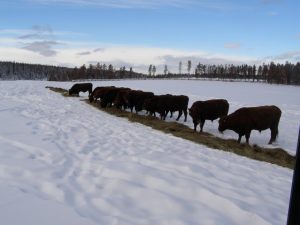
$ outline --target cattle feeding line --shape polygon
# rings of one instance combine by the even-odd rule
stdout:
[[[199,133],[194,131],[189,127],[183,124],[175,122],[168,122],[164,121],[152,116],[148,116],[140,115],[123,110],[113,107],[108,107],[104,108],[100,107],[99,101],[94,102],[90,102],[86,98],[85,102],[90,105],[104,112],[120,117],[127,118],[131,122],[137,122],[168,134],[188,140],[198,144],[201,144],[213,149],[221,150],[234,153],[238,155],[247,157],[255,160],[267,162],[288,168],[293,169],[295,164],[295,156],[289,154],[288,152],[281,148],[268,148],[257,146],[259,145],[239,144],[236,140],[230,139],[223,139],[206,132]],[[52,91],[57,92],[61,94],[65,97],[73,97],[68,95],[68,90],[62,88],[50,87],[46,87]]]

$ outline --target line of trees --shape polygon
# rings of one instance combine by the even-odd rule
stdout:
[[[95,66],[90,64],[88,68],[84,65],[78,68],[77,67],[73,68],[35,64],[31,64],[12,62],[0,62],[0,80],[38,80],[61,81],[65,81],[83,79],[113,79],[136,78],[145,78],[146,75],[139,73],[134,72],[132,68],[128,70],[124,67],[118,68],[120,69],[115,69],[111,64],[109,65],[97,63]]]
[[[243,79],[255,81],[266,81],[267,83],[288,84],[300,84],[300,63],[294,64],[287,62],[284,64],[275,64],[273,61],[269,64],[265,64],[257,66],[244,64],[245,65],[204,65],[200,63],[196,66],[195,73],[195,77],[219,78],[222,79]]]
[[[126,67],[124,66],[118,69],[115,69],[112,64],[107,65],[98,63],[95,65],[90,64],[87,68],[84,64],[80,68],[75,67],[75,68],[68,71],[65,75],[66,79],[68,80],[89,79],[115,79],[136,78],[141,78],[146,77],[146,75],[139,73],[134,72],[131,66],[128,71],[127,69],[126,71]],[[56,77],[49,77],[49,81],[57,80]]]
[[[48,77],[56,76],[58,80],[65,80],[65,75],[68,71],[72,70],[70,69],[65,67],[53,66],[36,64],[32,64],[13,62],[1,62],[0,60],[0,79],[3,80],[47,80],[50,78]]]
[[[200,78],[219,79],[224,80],[228,79],[233,80],[239,80],[256,81],[280,84],[300,84],[300,61],[295,64],[287,62],[285,64],[281,64],[272,62],[268,64],[258,65],[250,65],[246,64],[240,65],[227,64],[223,65],[205,64],[198,63],[194,69],[194,73],[191,74],[192,66],[192,62],[189,60],[186,65],[186,73],[182,73],[182,61],[179,62],[178,73],[171,73],[167,65],[164,65],[163,74],[157,74],[156,66],[151,64],[148,70],[148,75],[134,72],[132,68],[126,69],[126,67],[122,67],[118,69],[114,68],[111,64],[107,65],[98,63],[95,65],[90,64],[87,68],[84,64],[78,68],[72,68],[35,64],[31,64],[12,62],[0,62],[0,80],[20,80],[18,79],[35,80],[64,81],[83,79],[101,79],[148,78],[192,78],[190,77]]]
[[[227,79],[234,80],[238,80],[257,81],[270,83],[283,84],[300,84],[300,62],[293,64],[289,62],[282,64],[272,62],[268,64],[258,65],[250,65],[246,64],[240,65],[227,64],[223,65],[205,64],[198,63],[195,68],[194,74],[190,74],[191,68],[191,61],[189,60],[187,64],[187,73],[182,74],[182,61],[179,62],[179,68],[178,73],[172,73],[167,70],[167,65],[165,65],[164,73],[156,75],[155,78],[192,78],[190,77],[200,78],[219,79],[223,80]]]

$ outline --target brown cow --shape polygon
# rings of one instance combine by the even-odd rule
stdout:
[[[145,100],[149,99],[153,97],[154,97],[154,93],[152,92],[145,92],[143,91],[137,94],[137,96],[136,101],[134,105],[136,113],[139,111],[143,110],[143,107]]]
[[[131,92],[130,90],[126,96],[124,96],[124,99],[129,108],[130,108],[131,112],[133,112],[133,108],[134,108],[138,101],[139,95],[143,92],[140,90],[131,90]]]
[[[165,117],[167,115],[170,110],[170,118],[172,118],[173,114],[173,112],[178,111],[179,113],[177,118],[176,121],[178,121],[182,114],[183,112],[185,117],[184,122],[186,122],[187,118],[187,112],[189,99],[188,96],[182,95],[172,95],[166,98],[168,99],[167,103],[167,108]]]
[[[143,109],[144,107],[146,111],[150,113],[150,115],[156,116],[155,113],[158,112],[157,105],[158,100],[161,95],[158,96],[156,95],[151,98],[145,100],[144,102]],[[162,117],[161,118],[162,120]]]
[[[123,106],[124,110],[128,107],[126,100],[129,92],[130,91],[132,90],[128,88],[128,90],[124,89],[126,90],[120,90],[117,95],[114,101],[114,106],[118,107],[116,108],[122,108]]]
[[[93,91],[89,97],[89,101],[91,102],[95,101],[103,96],[103,95],[106,91],[106,90],[111,88],[115,88],[115,86],[105,86],[101,87],[96,87]]]
[[[189,110],[189,115],[192,117],[194,125],[194,131],[196,131],[196,127],[200,122],[200,133],[201,131],[202,133],[205,122],[205,120],[210,120],[212,121],[223,116],[227,116],[229,108],[229,103],[224,99],[211,99],[213,100],[202,101],[198,101],[194,102],[192,106]]]
[[[107,105],[112,106],[113,102],[114,102],[116,97],[120,91],[127,90],[129,90],[129,88],[119,87],[121,88],[111,88],[106,90],[106,91],[101,98],[101,107],[106,107]]]
[[[92,91],[92,85],[93,87],[92,83],[77,83],[73,85],[69,90],[69,95],[77,94],[75,95],[79,96],[79,92],[84,92],[88,91],[89,92],[89,96],[91,95]]]
[[[137,114],[138,111],[140,111],[143,109],[144,101],[149,98],[152,98],[154,95],[154,93],[150,92],[146,92],[139,90],[130,90],[130,91],[123,93],[121,93],[120,99],[116,99],[120,102],[124,102],[130,109],[132,113],[133,109],[134,107]]]
[[[239,135],[238,142],[241,143],[241,139],[245,134],[246,139],[246,143],[250,143],[249,142],[250,135],[252,130],[258,130],[260,133],[262,130],[271,129],[271,137],[268,144],[272,144],[273,141],[275,141],[278,134],[278,127],[281,115],[281,111],[278,107],[274,106],[260,106],[258,107],[244,107],[239,109],[227,116],[222,117],[219,121],[219,131],[222,132],[227,129],[235,131]]]
[[[182,95],[178,96],[174,96],[169,94],[165,95],[159,95],[149,99],[144,102],[144,108],[151,113],[149,114],[154,116],[156,111],[160,114],[160,118],[164,121],[167,115],[169,111],[170,113],[171,111],[171,118],[174,111],[180,111],[176,120],[178,121],[182,114],[183,112],[185,116],[185,122],[187,118],[187,110],[189,98],[186,96]]]

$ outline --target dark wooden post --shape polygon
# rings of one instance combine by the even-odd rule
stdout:
[[[295,163],[293,178],[291,191],[290,198],[289,210],[288,212],[287,225],[300,225],[300,128],[299,126],[298,142],[297,146],[296,159],[296,165]]]

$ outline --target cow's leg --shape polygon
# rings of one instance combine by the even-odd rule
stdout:
[[[248,131],[245,135],[247,145],[248,143],[249,145],[249,140],[251,132],[250,130],[249,133]]]
[[[173,116],[173,113],[174,112],[170,111],[170,118],[174,117]],[[167,110],[166,117],[167,115],[169,111],[170,110]]]
[[[194,130],[196,133],[196,128],[198,124],[196,121],[193,121],[194,125]]]
[[[203,128],[205,123],[205,120],[200,120],[200,132],[203,132]]]
[[[169,112],[169,110],[164,110],[164,115],[166,118]],[[171,114],[170,119],[172,115],[172,114],[171,110],[170,112]]]
[[[275,128],[271,128],[271,137],[268,144],[271,144],[275,141],[278,134],[278,129],[276,126]]]
[[[160,119],[163,120],[164,120],[164,113],[162,112],[158,113],[160,114]]]
[[[182,110],[179,110],[179,113],[177,118],[176,121],[178,121],[182,114]]]
[[[160,116],[160,119],[163,120],[164,120],[164,117],[165,113],[164,112],[166,111],[162,110],[159,110],[158,112]]]
[[[242,142],[241,141],[241,139],[243,135],[241,134],[239,134],[238,143]]]
[[[184,122],[188,121],[187,120],[187,110],[184,110],[184,115],[185,117]]]

